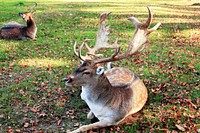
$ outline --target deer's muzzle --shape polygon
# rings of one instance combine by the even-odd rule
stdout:
[[[63,77],[63,81],[66,83],[72,83],[73,79],[73,78],[69,76],[70,77],[64,78]]]

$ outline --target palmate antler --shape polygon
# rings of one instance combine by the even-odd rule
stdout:
[[[116,49],[116,50],[114,54],[110,57],[106,58],[94,59],[92,60],[95,64],[100,63],[105,63],[120,60],[131,56],[138,51],[141,46],[143,46],[141,50],[139,51],[143,50],[148,41],[148,37],[150,33],[156,30],[161,24],[162,23],[157,23],[153,28],[149,29],[148,28],[150,25],[153,17],[152,16],[151,10],[147,7],[149,15],[147,20],[144,24],[139,21],[139,20],[134,17],[129,17],[128,20],[130,20],[135,26],[135,31],[133,36],[131,40],[130,41],[128,48],[126,52],[119,55],[118,55],[120,51],[120,47],[117,47],[117,42],[116,40],[115,45],[110,45],[114,47],[111,47]],[[77,54],[80,59],[84,60],[84,59],[81,55],[81,49],[82,47],[79,48],[79,53]],[[106,43],[102,41],[102,44],[100,39],[97,39],[99,42],[95,44],[96,47],[96,44],[100,45]],[[94,53],[99,49],[95,48]],[[101,29],[100,27],[99,30]],[[98,38],[98,33],[97,36]],[[101,25],[100,26],[101,28]],[[99,34],[99,31],[98,32]]]
[[[117,39],[114,44],[110,45],[108,44],[109,38],[110,29],[108,25],[107,27],[105,21],[109,14],[111,14],[111,12],[108,13],[105,13],[101,14],[100,18],[100,22],[96,38],[96,42],[94,47],[92,48],[87,47],[89,51],[88,53],[94,55],[95,55],[95,52],[103,48],[116,48],[117,46]]]
[[[110,13],[111,15],[111,12],[107,13],[104,13],[100,15],[100,19],[98,31],[97,33],[95,46],[92,48],[89,47],[86,42],[92,39],[85,39],[81,46],[79,48],[80,53],[82,48],[85,45],[88,51],[86,55],[87,56],[83,56],[77,52],[76,51],[76,43],[75,41],[74,47],[74,51],[75,55],[76,55],[82,60],[90,60],[96,58],[98,58],[102,55],[100,54],[96,54],[97,51],[104,48],[114,48],[118,47],[117,44],[117,38],[115,42],[115,43],[110,45],[109,43],[108,45],[110,30],[109,26],[106,25],[105,21],[107,17],[108,17]]]

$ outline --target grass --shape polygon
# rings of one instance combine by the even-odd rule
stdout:
[[[0,40],[0,132],[65,132],[90,122],[86,120],[87,106],[80,98],[80,89],[65,86],[60,80],[70,73],[80,64],[78,59],[73,55],[73,44],[76,40],[79,45],[86,38],[95,39],[99,17],[102,12],[112,12],[107,22],[111,28],[111,43],[117,36],[119,39],[119,43],[125,49],[127,42],[132,36],[134,27],[126,18],[133,15],[143,22],[147,17],[147,11],[146,6],[150,6],[154,14],[154,18],[152,26],[158,22],[162,22],[162,26],[149,37],[149,44],[141,55],[136,55],[131,61],[125,60],[114,63],[115,66],[127,67],[137,73],[144,82],[149,91],[149,97],[148,102],[132,124],[106,128],[107,132],[173,132],[180,132],[176,125],[184,126],[185,132],[195,132],[200,129],[199,108],[200,103],[199,78],[200,73],[199,48],[200,29],[199,6],[191,6],[197,1],[176,0],[178,1],[146,1],[133,0],[123,1],[113,1],[99,0],[83,2],[80,0],[73,1],[65,0],[55,1],[45,0],[39,2],[34,18],[38,27],[38,39],[30,41],[12,41]],[[25,11],[34,4],[35,1],[17,1],[11,0],[0,2],[0,26],[11,21],[15,21],[25,24],[17,14],[19,12]],[[93,45],[95,41],[91,41],[89,45]]]

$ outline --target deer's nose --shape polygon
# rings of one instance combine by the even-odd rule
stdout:
[[[63,81],[64,82],[71,83],[73,80],[73,76],[68,76],[67,78],[63,78],[62,82]]]

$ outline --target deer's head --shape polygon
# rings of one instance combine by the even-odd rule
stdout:
[[[32,15],[37,11],[35,10],[31,10],[37,6],[37,3],[35,3],[35,5],[29,9],[29,12],[20,12],[19,15],[23,20],[27,22],[30,18],[31,16],[32,18]]]
[[[125,58],[130,57],[133,55],[143,46],[143,50],[145,45],[148,41],[148,35],[159,27],[161,23],[159,23],[152,28],[150,29],[147,28],[150,26],[152,19],[152,14],[149,8],[148,7],[149,15],[149,16],[147,20],[144,24],[142,23],[134,17],[131,17],[127,20],[129,20],[134,24],[136,29],[135,30],[134,34],[129,44],[127,49],[124,53],[120,53],[120,47],[117,46],[117,38],[113,45],[108,45],[107,41],[108,41],[109,28],[105,25],[105,20],[110,13],[105,13],[101,15],[99,29],[97,33],[96,43],[94,47],[92,48],[88,47],[86,44],[87,39],[85,40],[79,48],[79,50],[77,53],[76,49],[76,42],[74,45],[74,52],[83,62],[83,64],[78,67],[71,75],[64,79],[65,82],[69,85],[83,86],[87,84],[98,82],[99,82],[99,78],[100,78],[104,71],[103,67],[98,67],[100,63],[106,63],[121,60]],[[114,48],[115,52],[109,57],[105,58],[100,58],[100,57],[96,55],[96,51],[102,48]],[[82,47],[85,45],[89,51],[86,56],[82,56],[81,53]]]
[[[85,61],[72,73],[66,78],[62,79],[66,82],[67,85],[78,86],[84,86],[90,84],[92,84],[98,82],[99,78],[104,74],[104,67],[100,66],[98,66],[98,64],[92,61],[88,60]]]

